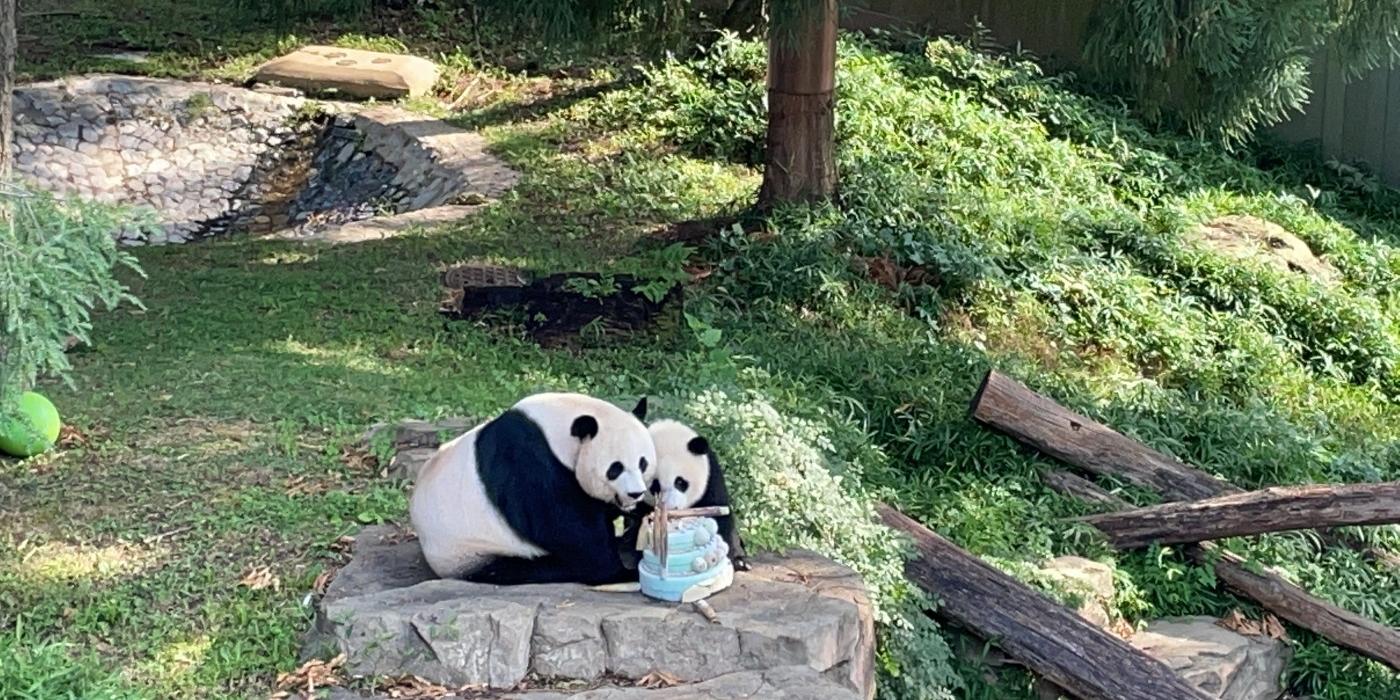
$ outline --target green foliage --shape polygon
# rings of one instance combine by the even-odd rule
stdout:
[[[1085,47],[1086,56],[1101,76],[1127,89],[1147,118],[1183,124],[1196,134],[1243,141],[1257,129],[1280,121],[1307,102],[1312,57],[1326,46],[1343,61],[1351,77],[1400,58],[1400,6],[1385,0],[1348,1],[1326,0],[1281,3],[1264,0],[1216,3],[1152,3],[1106,0],[1097,4]]]
[[[896,37],[843,41],[839,64],[838,149],[843,180],[841,207],[784,209],[768,220],[763,236],[725,230],[702,251],[715,267],[699,316],[718,346],[860,419],[884,458],[863,466],[863,488],[887,490],[900,507],[963,546],[1031,582],[1038,560],[1067,552],[1101,559],[1112,555],[1091,530],[1064,524],[1084,508],[1045,489],[1036,474],[1048,462],[966,420],[966,404],[984,370],[995,365],[1095,418],[1243,486],[1400,478],[1392,445],[1399,437],[1400,261],[1393,192],[1356,175],[1271,147],[1238,159],[1207,143],[1145,129],[1122,105],[1077,93],[1070,77],[1049,77],[1027,60],[983,54],[962,43]],[[1222,614],[1243,604],[1218,587],[1210,571],[1172,551],[1121,556],[1119,613],[1131,620],[1178,614]],[[1277,537],[1230,543],[1230,548],[1297,576],[1319,595],[1393,625],[1400,603],[1394,580],[1360,562],[1320,556],[1300,539]],[[1195,234],[1200,223],[1224,214],[1248,214],[1275,222],[1299,236],[1338,269],[1340,279],[1330,283],[1216,250]],[[1364,688],[1393,690],[1395,677],[1368,661],[1343,664],[1328,645],[1300,633],[1310,663],[1291,678],[1295,691],[1336,699],[1372,698]],[[661,151],[684,145],[682,129],[622,119],[613,128]],[[598,105],[669,91],[684,73],[673,69]],[[967,697],[1006,697],[1009,690],[963,668]],[[1371,533],[1393,549],[1400,541],[1394,528]],[[882,261],[898,275],[877,276],[863,260]]]
[[[716,445],[722,445],[727,481],[743,522],[745,541],[758,550],[808,549],[831,557],[860,572],[869,589],[881,633],[882,697],[914,700],[951,698],[950,689],[957,684],[949,664],[949,649],[924,611],[931,606],[918,589],[905,578],[903,539],[878,522],[872,497],[860,485],[865,466],[884,461],[884,456],[867,445],[852,426],[825,414],[820,422],[784,414],[756,392],[709,390],[683,400],[679,416],[696,427]],[[827,426],[836,426],[845,433],[839,450]]]
[[[119,209],[73,200],[60,202],[47,194],[27,191],[17,184],[7,184],[0,196],[0,285],[0,406],[13,399],[32,386],[39,375],[48,374],[66,378],[70,366],[64,350],[69,335],[88,343],[91,311],[98,304],[111,308],[124,301],[136,301],[113,275],[119,267],[139,272],[133,257],[118,250],[113,234],[131,223]]]
[[[135,697],[130,691],[123,688],[115,678],[106,676],[94,670],[91,665],[74,658],[74,650],[68,644],[45,641],[34,635],[22,619],[13,629],[0,634],[0,657],[6,660],[0,667],[0,700],[119,700]]]
[[[601,33],[646,30],[664,32],[675,31],[686,17],[689,0],[480,0],[474,4],[491,18],[519,24],[553,38],[591,38]]]
[[[612,95],[590,113],[596,124],[627,124],[652,131],[696,156],[752,165],[762,163],[766,122],[766,109],[761,81],[766,71],[766,53],[762,44],[740,40],[734,34],[725,32],[714,43],[702,47],[694,60],[681,61],[673,57],[654,67],[642,68],[643,78],[653,89],[642,93],[630,92]]]
[[[233,6],[237,9],[283,22],[302,19],[320,18],[325,19],[348,19],[363,15],[378,3],[383,4],[382,0],[235,0]]]

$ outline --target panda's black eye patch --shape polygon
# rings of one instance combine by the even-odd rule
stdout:
[[[674,485],[677,490],[684,492],[689,488],[689,482],[683,477],[677,477],[674,481]]]
[[[654,479],[651,483],[649,490],[651,494],[655,495],[660,493],[661,487],[659,481]]]
[[[619,461],[612,463],[606,473],[607,480],[615,480],[621,475],[624,470],[624,465]]]
[[[645,473],[649,466],[648,460],[643,456],[639,461],[639,468],[641,472]]]

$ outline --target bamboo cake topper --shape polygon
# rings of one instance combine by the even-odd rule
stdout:
[[[697,508],[669,510],[662,504],[658,504],[652,515],[651,543],[655,548],[655,554],[660,565],[659,577],[663,579],[667,577],[667,563],[669,543],[669,524],[671,520],[678,520],[699,517],[717,517],[729,515],[730,509],[726,506],[716,506]]]

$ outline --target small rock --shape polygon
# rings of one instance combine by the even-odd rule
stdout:
[[[1291,655],[1291,649],[1281,641],[1266,637],[1248,637],[1222,627],[1210,616],[1158,619],[1130,638],[1129,643],[1166,664],[1190,683],[1211,696],[1223,700],[1276,700],[1283,692],[1281,675]]]
[[[1106,628],[1111,621],[1109,611],[1112,607],[1115,594],[1113,569],[1105,564],[1074,556],[1063,556],[1045,562],[1041,568],[1042,573],[1080,596],[1082,600],[1076,611],[1083,617],[1101,628]]]

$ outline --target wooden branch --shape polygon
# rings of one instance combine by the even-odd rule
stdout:
[[[1183,546],[1183,551],[1196,562],[1213,567],[1217,578],[1236,593],[1254,600],[1281,618],[1317,634],[1336,644],[1400,670],[1400,630],[1375,622],[1315,597],[1269,570],[1251,571],[1239,556],[1208,543]],[[1081,477],[1064,472],[1054,472],[1056,476],[1046,482],[1050,487],[1072,497],[1117,508],[1129,508],[1128,504]],[[1084,499],[1079,493],[1097,491],[1099,497]],[[1074,484],[1065,489],[1061,484]]]
[[[911,536],[920,555],[908,563],[906,573],[940,601],[939,614],[993,642],[1028,668],[1084,700],[1135,700],[1143,698],[1208,698],[1155,659],[1081,618],[1078,614],[994,568],[889,506],[879,505],[879,515],[886,524]]]
[[[1195,501],[1171,503],[1090,516],[1083,519],[1104,532],[1115,548],[1126,549],[1148,546],[1154,542],[1164,544],[1184,543],[1319,527],[1400,523],[1400,481],[1376,484],[1320,485],[1276,487]]]
[[[1155,492],[1167,501],[1192,501],[1242,492],[1238,487],[1194,468],[1068,409],[993,369],[988,373],[969,407],[973,419],[1069,464],[1098,475],[1115,476]],[[1343,533],[1324,532],[1318,533],[1325,545],[1346,547],[1361,553],[1369,560],[1400,570],[1400,556],[1368,545]]]
[[[971,404],[971,418],[1056,458],[1096,474],[1120,477],[1136,485],[1155,491],[1168,500],[1194,500],[1238,492],[1234,485],[1196,469],[1088,418],[1075,413],[1007,376],[991,369],[984,379]]]

